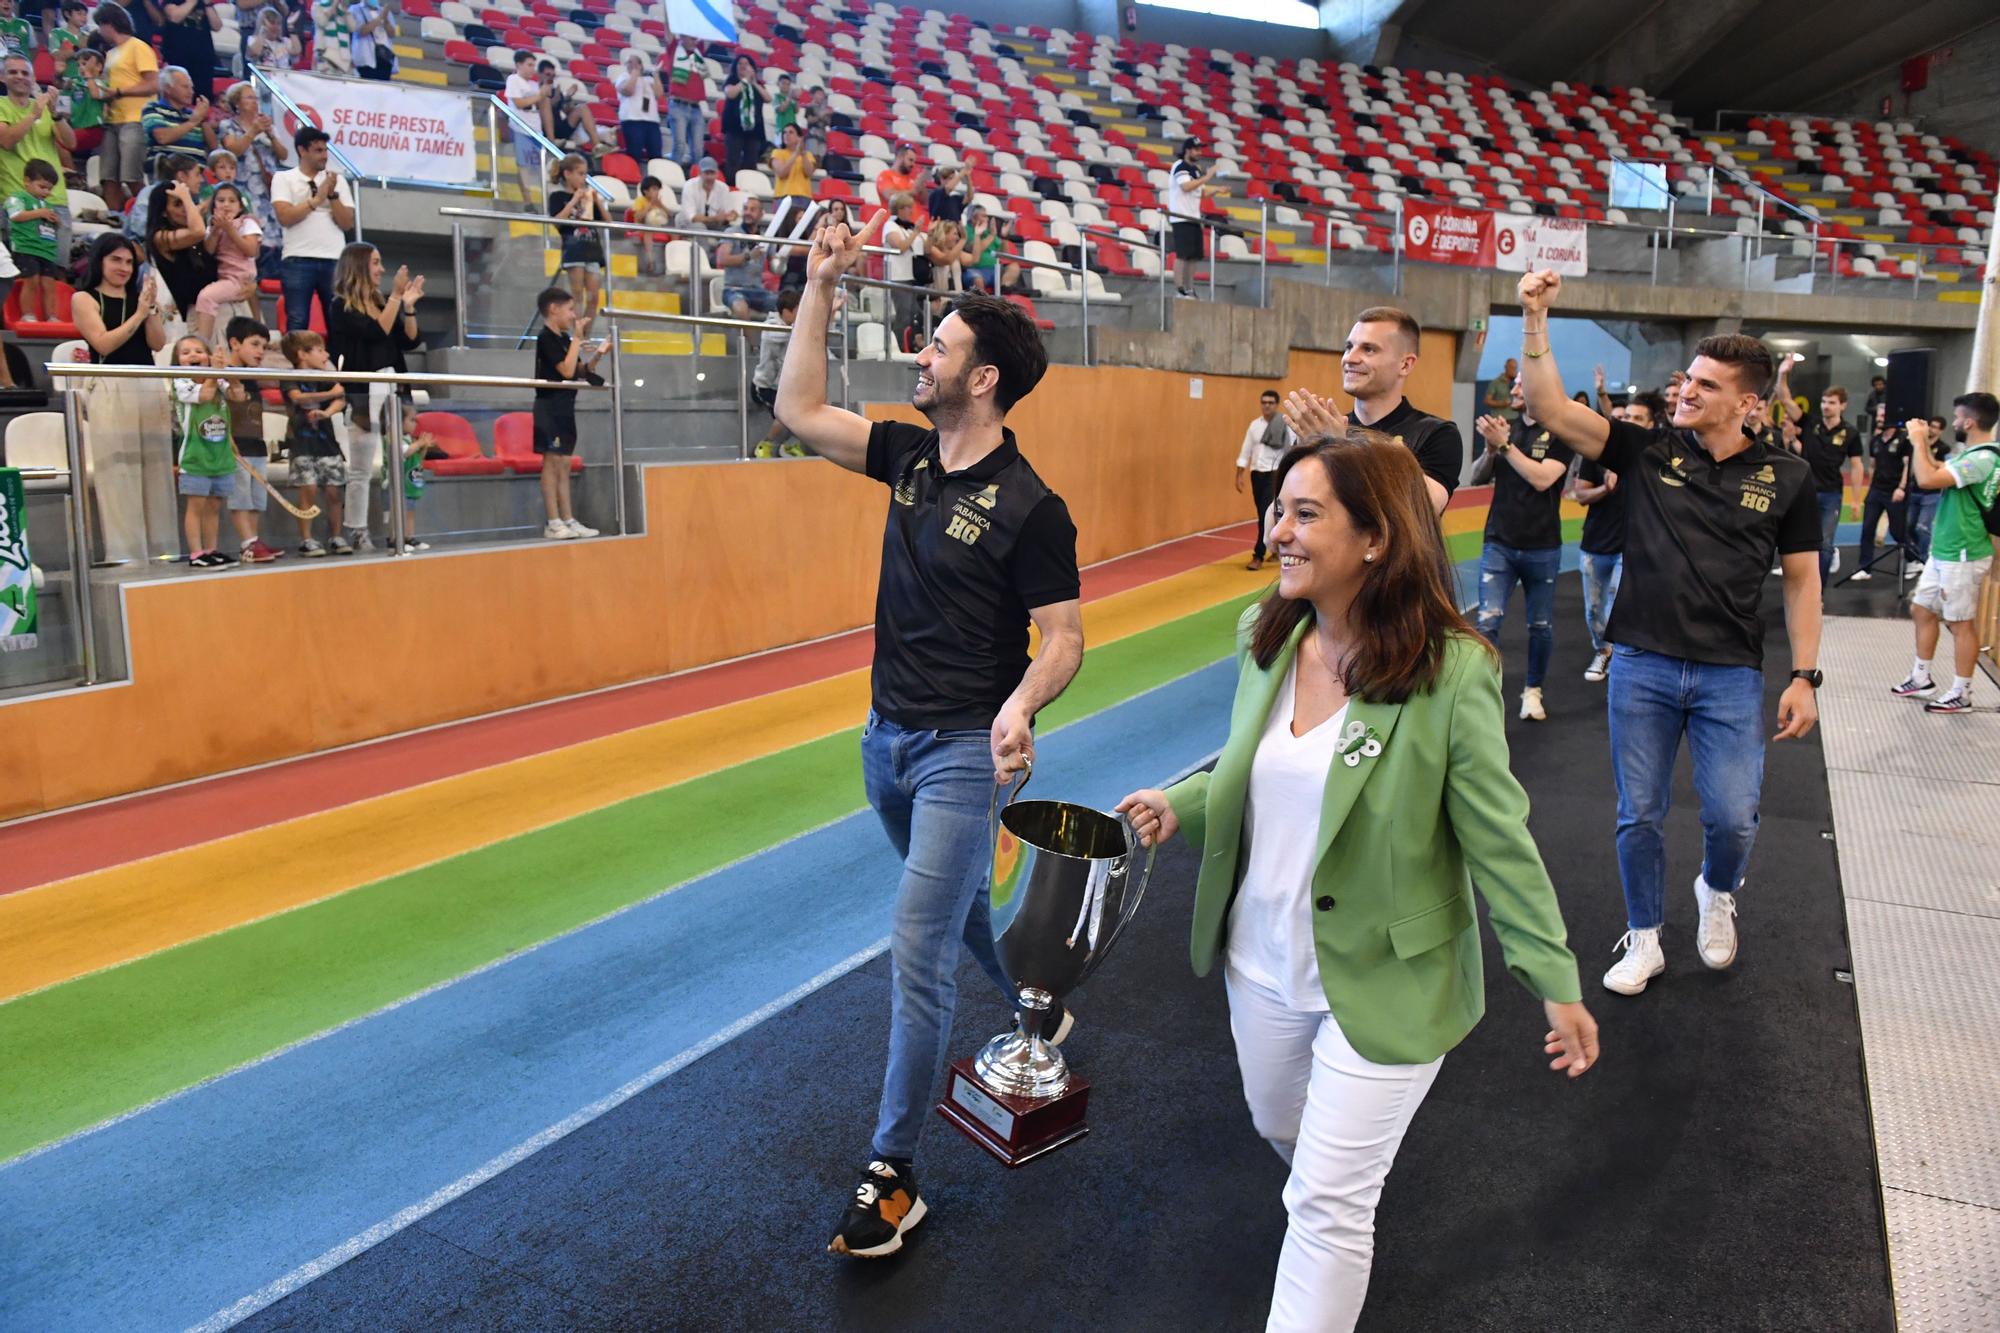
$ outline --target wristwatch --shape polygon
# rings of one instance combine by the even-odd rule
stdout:
[[[1790,678],[1804,680],[1815,690],[1819,689],[1822,685],[1824,677],[1822,671],[1816,669],[1798,669],[1790,672]]]

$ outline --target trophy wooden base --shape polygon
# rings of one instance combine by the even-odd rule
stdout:
[[[1052,1098],[1028,1098],[993,1092],[975,1076],[970,1058],[954,1061],[949,1070],[946,1097],[936,1108],[941,1116],[1008,1167],[1016,1167],[1074,1141],[1089,1131],[1084,1119],[1090,1084],[1072,1072],[1067,1089]]]

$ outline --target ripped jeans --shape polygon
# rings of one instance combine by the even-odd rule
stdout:
[[[1553,646],[1552,606],[1555,582],[1561,561],[1561,548],[1516,549],[1488,539],[1483,546],[1476,627],[1496,648],[1509,599],[1517,582],[1522,586],[1528,620],[1528,660],[1525,684],[1529,687],[1541,687],[1547,673]]]

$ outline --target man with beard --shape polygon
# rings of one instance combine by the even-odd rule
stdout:
[[[993,297],[962,297],[919,353],[913,402],[934,428],[868,420],[826,402],[826,333],[839,277],[857,266],[883,224],[880,212],[857,237],[844,225],[821,228],[807,259],[807,279],[777,390],[777,414],[810,450],[891,488],[877,599],[871,710],[861,738],[866,793],[904,864],[891,927],[892,984],[889,1051],[872,1153],[827,1249],[862,1258],[893,1254],[925,1214],[912,1163],[946,1058],[961,950],[967,950],[1012,1003],[1015,993],[997,958],[990,921],[988,817],[995,785],[1032,766],[1035,714],[1063,691],[1079,667],[1083,648],[1074,529],[1066,507],[1023,458],[1003,417],[1040,380],[1048,364],[1038,330],[1016,306]],[[1068,1036],[1072,1017],[1059,1003],[1050,1010],[1042,1032],[1054,1044]],[[1041,632],[1041,650],[1030,663],[1029,622]]]
[[[1441,515],[1459,481],[1465,446],[1456,424],[1421,412],[1409,404],[1403,389],[1418,360],[1421,327],[1410,313],[1385,305],[1360,311],[1343,348],[1342,388],[1355,399],[1353,423],[1390,436],[1413,450],[1425,477],[1434,512]],[[1286,399],[1285,418],[1298,438],[1308,441],[1322,434],[1337,434],[1347,429],[1348,420],[1331,401],[1306,390],[1296,390]]]

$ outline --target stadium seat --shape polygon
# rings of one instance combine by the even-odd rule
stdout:
[[[452,412],[427,411],[415,415],[414,431],[418,434],[429,433],[450,457],[432,461],[426,466],[435,476],[500,475],[506,471],[507,463],[484,454],[471,425],[465,418]]]
[[[37,339],[70,340],[81,337],[77,326],[67,318],[59,319],[27,320],[22,315],[22,284],[16,283],[10,289],[4,307],[4,325],[18,337]],[[56,309],[61,312],[68,312],[74,289],[58,280]]]
[[[326,333],[325,312],[321,304],[315,299],[312,305],[308,322],[308,328],[324,337]],[[276,304],[274,330],[281,333],[286,327],[287,312],[285,299],[281,293]]]
[[[7,423],[4,440],[4,462],[9,468],[67,471],[69,465],[63,413],[59,412],[32,412],[16,416]]]
[[[533,450],[533,413],[521,411],[502,414],[496,420],[494,426],[495,457],[508,471],[520,475],[539,475],[542,470],[542,456]],[[573,474],[583,470],[582,458],[572,456],[569,467]]]

